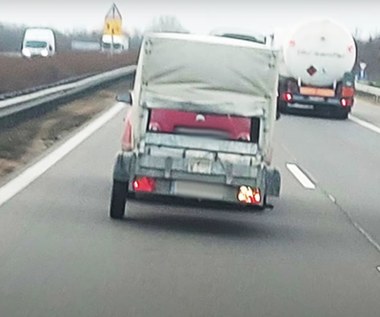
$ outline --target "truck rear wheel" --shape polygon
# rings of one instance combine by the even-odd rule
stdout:
[[[124,217],[126,209],[127,196],[128,190],[128,182],[124,182],[116,181],[114,179],[111,196],[110,213],[110,217],[113,219],[121,219]]]
[[[342,120],[346,120],[348,117],[350,111],[346,109],[339,109],[335,112],[334,113],[334,118]]]
[[[277,108],[280,113],[285,113],[283,114],[287,113],[288,107],[287,108],[287,103],[285,101],[279,100],[277,104]]]

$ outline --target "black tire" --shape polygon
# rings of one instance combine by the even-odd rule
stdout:
[[[127,196],[128,190],[128,184],[127,182],[123,182],[117,181],[114,180],[113,184],[111,197],[110,212],[110,217],[113,219],[121,219],[124,217],[126,209]]]
[[[280,113],[286,114],[288,109],[287,104],[286,102],[281,100],[282,101],[278,101],[278,103],[277,108]]]

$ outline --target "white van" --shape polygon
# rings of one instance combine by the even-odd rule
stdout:
[[[45,57],[51,56],[55,54],[56,49],[55,44],[55,36],[53,30],[46,28],[29,28],[25,31],[24,35],[21,52],[22,56],[29,58],[38,56]]]
[[[113,47],[113,52],[116,53],[120,53],[129,49],[129,44],[128,37],[124,35],[115,35],[114,34],[113,39],[111,35],[105,34],[102,36],[101,43],[101,48],[102,52],[108,52],[112,51],[112,45]]]

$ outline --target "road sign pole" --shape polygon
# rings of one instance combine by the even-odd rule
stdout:
[[[109,53],[110,55],[114,55],[115,51],[115,39],[115,35],[121,38],[122,38],[122,17],[119,10],[118,9],[114,3],[111,8],[107,14],[105,18],[105,23],[103,35],[107,37],[109,42],[109,38],[111,40]],[[118,46],[122,44],[117,41],[116,41]]]
[[[365,62],[361,62],[359,63],[360,71],[360,80],[362,80],[366,79],[366,73],[365,75],[366,71],[367,65]]]
[[[111,56],[115,55],[114,54],[114,33],[112,29],[111,40]]]

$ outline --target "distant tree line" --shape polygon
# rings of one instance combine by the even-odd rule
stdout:
[[[12,52],[19,51],[21,46],[21,43],[25,27],[21,26],[9,25],[0,24],[0,51],[3,52]]]
[[[153,20],[146,30],[146,31],[153,32],[161,32],[180,33],[189,33],[189,32],[182,24],[177,17],[170,15],[163,15],[153,19]]]
[[[0,23],[0,52],[16,52],[20,51],[22,43],[24,33],[27,26],[23,25],[19,25],[3,24]],[[54,30],[56,38],[56,44],[58,52],[67,51],[71,50],[71,43],[73,40],[80,41],[96,42],[100,42],[102,34],[102,31],[95,31],[77,30],[69,33],[65,33],[55,30]],[[130,39],[130,49],[138,49],[140,45],[142,38],[142,33],[136,32]]]
[[[359,72],[359,63],[364,61],[367,65],[366,71],[368,78],[368,80],[373,81],[380,81],[380,36],[375,37],[370,37],[367,41],[357,41],[358,56],[357,60],[357,64],[354,71]]]
[[[0,23],[0,52],[16,52],[20,51],[25,30],[28,27],[24,25],[4,24]],[[71,50],[71,45],[72,41],[79,41],[100,42],[102,34],[101,30],[96,31],[78,30],[68,33],[64,33],[54,29],[56,37],[56,46],[58,52],[67,51]],[[145,32],[163,32],[186,33],[190,33],[175,16],[168,15],[164,15],[153,19],[149,26],[145,30]],[[138,50],[142,41],[143,33],[136,30],[130,38],[130,44],[129,42],[130,49]]]
[[[15,52],[20,51],[22,43],[24,33],[27,27],[24,25],[20,25],[0,24],[0,52]],[[96,32],[89,32],[81,31],[73,32],[69,34],[65,34],[59,31],[54,30],[56,38],[57,51],[67,51],[71,49],[71,42],[73,39],[95,41],[97,42],[101,35]]]

